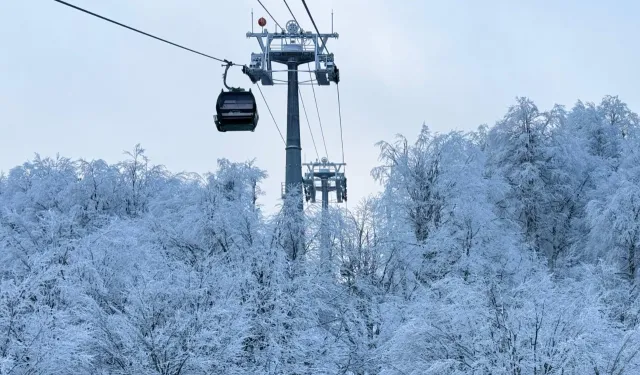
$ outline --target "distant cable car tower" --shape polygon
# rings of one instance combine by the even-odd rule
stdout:
[[[329,223],[329,218],[328,211],[330,200],[330,192],[335,192],[336,196],[335,202],[340,203],[347,201],[347,180],[344,171],[345,163],[334,163],[330,162],[324,157],[319,161],[303,164],[308,167],[308,171],[305,175],[304,186],[305,198],[307,202],[316,203],[316,195],[318,190],[320,190],[322,207],[320,227],[320,254],[324,270],[330,270],[331,259]]]
[[[284,193],[285,197],[293,189],[301,193],[303,183],[300,132],[299,94],[298,65],[312,63],[315,79],[318,85],[323,86],[339,82],[339,72],[334,62],[334,56],[324,50],[329,38],[338,38],[338,33],[322,34],[315,34],[301,29],[295,20],[290,20],[281,32],[271,33],[264,29],[260,33],[248,32],[246,38],[255,37],[259,44],[261,51],[257,53],[252,53],[250,65],[244,71],[250,78],[253,83],[260,81],[263,85],[274,85],[272,62],[286,65],[288,74],[287,132],[286,137],[286,169]],[[267,24],[264,18],[260,18],[258,23],[262,28]],[[303,203],[301,199],[299,205],[302,210]]]
[[[327,209],[330,202],[329,193],[335,190],[336,196],[335,202],[340,203],[347,200],[347,180],[343,168],[347,165],[344,163],[335,163],[329,162],[327,158],[323,158],[319,161],[303,164],[308,167],[308,171],[305,175],[305,198],[307,202],[316,203],[316,194],[319,189],[321,193],[321,200],[323,209]]]

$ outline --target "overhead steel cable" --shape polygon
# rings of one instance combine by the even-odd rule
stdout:
[[[302,2],[311,21],[318,35],[320,34],[319,30],[307,5],[305,0],[302,0]],[[326,44],[323,40],[323,47],[329,54],[329,50],[326,48]]]
[[[318,160],[320,159],[318,151],[316,144],[311,127],[309,119],[307,114],[306,107],[303,100],[302,93],[299,87],[298,88],[300,98],[305,116],[306,121],[308,125],[313,143],[313,144]]]
[[[320,115],[315,89],[313,82],[311,82],[312,89],[317,113],[323,141],[326,157],[329,158],[325,140],[323,128],[321,120]],[[301,0],[311,21],[317,34],[320,34],[319,30],[307,5],[305,0]],[[313,78],[309,64],[308,63],[308,67],[311,80],[313,81]],[[329,53],[328,49],[326,47],[325,42],[323,42],[323,48]]]
[[[257,86],[262,97],[268,110],[282,140],[286,147],[286,142],[272,112],[262,91],[259,84],[255,86]]]
[[[340,135],[342,151],[342,163],[346,162],[345,161],[344,151],[343,132],[342,121],[341,110],[341,106],[339,88],[339,84],[336,84],[337,93],[338,105],[339,122],[340,128]]]
[[[302,104],[305,117],[310,133],[315,151],[318,159],[320,159],[319,154],[313,133],[308,116],[301,91],[299,87],[298,88],[299,93],[300,97],[300,100]],[[288,0],[283,0],[289,12],[298,26],[300,26],[301,27],[295,15],[289,5],[287,1]],[[311,70],[309,70],[309,73],[311,73]],[[300,70],[295,70],[298,71]],[[325,149],[326,151],[326,146]]]
[[[309,71],[310,77],[312,81],[311,80],[311,85],[313,93],[315,104],[316,109],[318,117],[323,143],[325,150],[325,154],[327,158],[329,158],[326,143],[322,124],[320,115],[319,108],[315,91],[315,86],[313,83],[313,77],[311,71],[310,71]],[[310,70],[310,67],[308,62],[309,69]]]
[[[316,99],[315,89],[313,89],[314,100],[318,116],[321,133],[326,156],[328,157],[328,153],[325,139],[321,120],[320,115],[318,108],[317,97]],[[318,157],[319,157],[319,154],[310,124],[307,113],[306,108],[302,99],[302,95],[299,86],[298,88],[299,92],[301,101],[303,105],[303,109],[305,114],[311,135],[315,150]],[[277,24],[282,28],[279,24],[260,0],[257,0],[260,4],[273,20]],[[288,4],[286,0],[284,0],[285,4],[295,21],[299,24],[294,14]],[[308,71],[310,75],[312,88],[313,88],[313,80],[312,71],[308,63]],[[275,118],[274,121],[275,124]]]
[[[54,0],[54,1],[85,13],[106,21],[117,25],[136,32],[141,34],[166,43],[202,56],[224,63],[228,65],[239,65],[225,59],[221,59],[186,47],[183,46],[164,39],[134,28],[113,20],[92,12],[61,0]]]
[[[293,18],[296,23],[300,27],[301,27],[300,23],[299,23],[291,9],[286,0],[283,0],[285,4]]]
[[[271,18],[276,24],[278,26],[283,30],[285,30],[284,29],[271,14],[261,1],[262,0],[257,0],[258,2]]]

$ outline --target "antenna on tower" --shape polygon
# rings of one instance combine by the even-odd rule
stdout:
[[[331,33],[333,33],[334,27],[334,12],[332,8],[331,15]]]
[[[253,34],[254,31],[254,16],[253,7],[251,10],[251,28]]]

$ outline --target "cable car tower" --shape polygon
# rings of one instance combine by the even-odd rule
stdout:
[[[347,181],[343,167],[347,167],[345,163],[334,163],[330,162],[324,157],[319,161],[303,164],[308,167],[308,171],[305,175],[304,186],[305,198],[307,202],[316,203],[316,194],[319,189],[321,193],[321,197],[322,207],[320,229],[320,253],[324,271],[330,271],[331,258],[329,224],[328,221],[328,211],[330,200],[329,193],[335,190],[336,196],[335,202],[340,203],[347,200]]]
[[[260,45],[260,52],[251,54],[251,63],[244,71],[250,78],[253,83],[261,82],[265,86],[274,84],[272,64],[275,62],[286,65],[288,76],[287,130],[286,139],[286,168],[284,194],[285,196],[294,191],[302,193],[303,178],[302,173],[300,130],[298,65],[312,63],[316,83],[320,86],[325,86],[333,82],[337,84],[339,80],[339,72],[334,62],[334,55],[326,52],[326,44],[329,38],[338,38],[338,33],[322,34],[315,34],[301,29],[295,20],[290,20],[281,32],[271,33],[264,29],[260,33],[248,32],[246,38],[255,37]],[[259,21],[260,26],[264,26],[266,22],[262,17]],[[303,203],[301,198],[299,205],[302,210]]]
[[[323,209],[327,210],[330,202],[329,196],[329,192],[336,191],[336,198],[335,202],[340,203],[347,200],[347,180],[344,172],[342,168],[347,165],[344,163],[335,163],[329,162],[327,158],[323,158],[319,161],[303,164],[308,167],[308,171],[305,175],[305,198],[307,202],[316,203],[316,194],[319,189],[321,192],[321,200]]]

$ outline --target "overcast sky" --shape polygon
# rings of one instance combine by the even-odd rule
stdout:
[[[332,8],[335,13],[334,29],[341,37],[328,43],[340,69],[345,151],[351,204],[378,189],[368,174],[378,162],[377,140],[391,140],[399,132],[414,140],[423,122],[436,131],[471,130],[483,123],[494,124],[518,96],[529,96],[544,110],[559,102],[570,108],[577,99],[597,102],[606,94],[618,95],[635,111],[640,111],[640,71],[638,67],[640,38],[639,1],[544,0],[530,1],[307,0],[321,32],[330,32]],[[241,161],[257,158],[257,165],[269,172],[262,201],[268,210],[278,202],[280,183],[284,180],[285,148],[258,94],[261,119],[255,133],[217,133],[213,120],[216,99],[222,87],[220,64],[105,22],[49,0],[0,1],[0,170],[6,171],[32,158],[35,153],[117,162],[124,159],[123,152],[141,143],[154,164],[163,164],[172,171],[204,172],[215,169],[217,158]],[[250,53],[259,51],[257,40],[245,38],[251,27],[251,8],[256,17],[265,16],[271,31],[274,24],[255,0],[67,0],[72,3],[191,48],[239,63],[249,63]],[[341,161],[336,90],[335,85],[315,87],[330,160]],[[286,86],[263,87],[280,128],[286,130]],[[319,152],[324,153],[310,86],[301,87]],[[291,18],[282,0],[262,0],[281,25]],[[316,156],[304,115],[301,111],[303,157],[310,161]],[[300,0],[288,0],[303,28],[312,29]],[[250,87],[249,79],[237,71],[230,75],[230,85]]]

